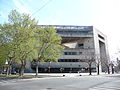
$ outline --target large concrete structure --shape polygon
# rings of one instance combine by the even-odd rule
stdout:
[[[39,72],[72,72],[76,72],[80,71],[83,72],[87,72],[89,67],[88,68],[88,64],[91,62],[92,67],[92,71],[97,71],[97,65],[99,65],[99,70],[101,71],[105,71],[106,69],[105,64],[107,64],[109,60],[109,56],[107,46],[107,40],[105,35],[98,30],[92,26],[83,26],[65,25],[50,25],[50,27],[52,27],[56,29],[58,34],[62,37],[62,44],[65,48],[64,52],[61,52],[64,54],[58,59],[58,63],[52,62],[43,63],[39,65]],[[46,26],[44,25],[40,25],[40,27],[44,28]],[[31,67],[34,69],[34,66]]]

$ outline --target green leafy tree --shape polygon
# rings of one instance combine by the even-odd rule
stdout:
[[[55,29],[48,27],[44,28],[40,28],[37,24],[38,22],[34,19],[33,19],[27,14],[21,14],[15,10],[12,10],[8,16],[8,20],[9,22],[4,24],[1,26],[0,27],[0,41],[3,43],[1,44],[4,48],[2,49],[6,49],[7,52],[4,53],[5,57],[5,60],[7,57],[9,67],[8,71],[11,71],[11,67],[14,62],[19,62],[21,66],[20,67],[20,75],[23,75],[27,60],[32,60],[30,59],[36,58],[37,62],[56,61],[60,55],[60,54],[63,49],[64,48],[60,45],[61,43],[61,37],[57,34]],[[3,56],[2,53],[1,56]],[[1,46],[0,48],[2,48]]]
[[[34,56],[34,46],[35,44],[34,39],[35,41],[34,36],[35,34],[37,29],[38,29],[37,23],[39,23],[34,19],[32,19],[29,15],[25,14],[21,14],[15,11],[12,11],[9,16],[9,19],[14,25],[15,30],[17,31],[15,37],[14,35],[14,40],[12,41],[17,42],[18,45],[16,50],[17,54],[16,56],[18,61],[19,59],[21,63],[20,71],[20,75],[23,75],[26,64],[26,61],[32,59],[30,58],[34,58],[31,56]]]
[[[0,66],[4,65],[5,63],[6,58],[7,60],[6,55],[6,49],[2,44],[2,39],[1,41],[2,37],[0,37]],[[0,36],[2,36],[1,34]]]
[[[61,45],[61,37],[60,37],[55,29],[47,26],[45,28],[41,28],[37,30],[36,37],[36,43],[37,41],[36,46],[37,51],[36,56],[37,56],[36,59],[36,77],[38,74],[38,63],[41,62],[57,62],[57,61],[60,56],[62,51],[63,51],[64,47],[62,46]]]
[[[34,18],[33,20],[29,15],[22,13],[24,14],[21,14],[15,10],[12,10],[9,15],[8,17],[9,19],[9,23],[2,25],[1,29],[3,34],[5,38],[4,39],[5,43],[7,43],[7,44],[3,46],[8,47],[7,55],[9,58],[10,66],[12,63],[13,62],[18,62],[16,61],[20,62],[21,66],[19,72],[20,70],[20,75],[23,75],[26,64],[26,61],[29,60],[30,60],[30,57],[31,59],[34,53],[34,44],[35,46],[34,39],[35,41],[34,36],[37,29],[38,29],[37,22]]]
[[[6,49],[2,46],[0,46],[0,73],[4,72],[3,71],[3,69],[5,65],[5,63],[7,59],[6,53]]]
[[[9,31],[10,27],[10,25],[6,24],[2,25],[4,26],[0,26],[0,49],[1,49],[0,53],[1,61],[4,61],[5,63],[6,59],[8,63],[7,68],[7,75],[8,75],[10,70],[13,56],[12,57],[13,51],[12,52],[13,48],[11,45],[11,36]],[[3,64],[3,63],[2,62],[2,64]]]

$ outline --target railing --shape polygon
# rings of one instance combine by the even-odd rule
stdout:
[[[86,30],[92,30],[93,28],[93,26],[83,26],[71,25],[38,25],[42,28],[45,28],[47,26],[52,27],[56,29],[73,29]]]
[[[91,34],[84,35],[82,34],[58,34],[62,37],[93,37],[93,35]]]
[[[62,37],[92,37],[93,35],[93,26],[81,26],[67,25],[46,25],[52,27],[56,29],[58,34]],[[41,28],[45,28],[47,26],[45,25],[39,25]]]

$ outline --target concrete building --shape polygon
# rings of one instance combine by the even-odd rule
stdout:
[[[109,62],[109,56],[107,42],[106,36],[98,30],[92,26],[83,26],[65,25],[48,25],[56,29],[58,34],[62,37],[62,44],[65,48],[64,52],[61,52],[64,54],[58,59],[58,63],[53,62],[41,63],[39,66],[39,72],[79,72],[77,71],[84,72],[88,72],[88,63],[92,62],[92,71],[96,72],[98,69],[97,70],[97,65],[99,65],[99,70],[102,71],[106,71],[106,67],[105,64]],[[44,25],[40,25],[40,27],[44,28],[46,26]],[[34,69],[35,68],[32,64],[32,68]]]

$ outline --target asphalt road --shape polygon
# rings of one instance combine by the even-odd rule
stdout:
[[[120,78],[118,77],[113,77],[97,76],[78,76],[76,77],[52,77],[36,79],[19,80],[12,80],[4,81],[0,81],[0,90],[120,90]]]

